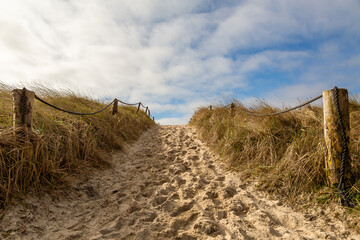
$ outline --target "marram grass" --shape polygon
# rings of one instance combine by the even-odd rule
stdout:
[[[35,134],[31,137],[31,141],[17,141],[12,129],[12,122],[13,108],[11,90],[5,86],[0,86],[0,208],[11,202],[14,198],[30,191],[35,191],[42,186],[53,187],[61,186],[64,182],[64,177],[73,173],[81,173],[90,167],[103,167],[109,165],[108,156],[112,150],[122,149],[125,143],[136,139],[144,131],[155,124],[142,110],[136,115],[136,108],[119,106],[119,111],[115,116],[111,114],[112,107],[98,114],[89,116],[77,116],[64,113],[49,107],[40,102],[35,100],[33,116],[33,130]],[[61,94],[51,90],[40,89],[35,93],[40,94],[42,98],[55,105],[70,110],[80,112],[90,112],[103,108],[106,104],[90,99],[77,96],[71,93]]]
[[[321,107],[309,106],[295,111],[272,117],[259,117],[247,115],[240,110],[255,111],[245,108],[240,102],[236,102],[235,114],[231,116],[229,108],[222,105],[213,106],[213,110],[206,108],[198,108],[189,123],[198,129],[204,141],[216,150],[227,161],[230,168],[240,172],[244,179],[256,179],[260,188],[264,189],[273,194],[284,198],[293,205],[302,206],[307,204],[332,202],[340,200],[335,189],[328,188],[324,169],[326,152],[323,129],[323,111]],[[353,99],[350,104],[350,125],[351,130],[350,151],[352,162],[352,171],[357,181],[349,192],[350,196],[356,207],[360,208],[360,183],[359,179],[360,167],[360,104]],[[260,103],[255,109],[256,112],[267,113],[278,111],[264,103]]]

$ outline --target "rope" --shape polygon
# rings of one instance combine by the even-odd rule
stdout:
[[[282,111],[274,113],[264,114],[253,113],[251,112],[245,111],[240,109],[240,111],[245,113],[246,114],[253,116],[257,116],[261,117],[266,116],[273,116],[278,115],[292,111],[302,107],[311,103],[323,97],[320,95],[306,102],[292,108]]]
[[[134,104],[124,102],[120,100],[118,100],[119,102],[125,105],[132,106],[138,105],[140,103],[132,103]]]
[[[142,108],[147,108],[141,103],[143,102],[133,103],[127,103],[120,100],[116,100],[119,102],[125,105],[132,106],[138,106],[140,103],[140,106],[144,107]],[[152,118],[153,118],[153,116],[150,112],[150,109],[148,108],[149,113],[149,117]]]
[[[87,113],[80,113],[67,110],[60,108],[51,104],[40,98],[36,95],[35,94],[35,98],[41,102],[51,107],[64,112],[75,115],[93,115],[101,112],[105,110],[113,104],[115,100],[112,101],[112,102],[102,109],[95,112]]]
[[[335,85],[334,89],[335,99],[336,109],[338,113],[339,117],[339,122],[341,133],[342,140],[343,144],[343,147],[341,155],[341,161],[340,176],[338,188],[338,192],[340,193],[341,201],[342,206],[351,206],[351,204],[349,200],[345,194],[346,190],[345,181],[345,173],[346,167],[348,162],[347,161],[349,156],[348,147],[344,125],[342,117],[340,110],[339,96],[338,95],[339,91],[337,87]]]

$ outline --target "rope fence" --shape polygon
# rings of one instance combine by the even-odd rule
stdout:
[[[134,106],[139,105],[144,106],[141,102],[137,103],[127,103],[117,99],[114,99],[113,101],[103,108],[97,111],[88,113],[81,113],[67,110],[54,105],[44,100],[35,94],[35,99],[51,107],[60,111],[75,115],[85,116],[88,115],[93,115],[101,112],[109,108],[111,105],[116,104],[116,108],[117,106],[117,102],[119,102],[122,104],[129,106]],[[147,115],[154,120],[154,118],[151,114]],[[146,107],[147,109],[149,108],[147,107]],[[117,112],[117,110],[114,111]],[[137,113],[139,110],[138,108],[138,110]],[[150,111],[149,112],[150,114]]]
[[[139,104],[141,102],[137,103],[127,103],[120,100],[118,100],[119,102],[125,105],[130,106],[134,106]]]
[[[102,109],[94,112],[88,113],[80,113],[67,110],[61,108],[49,103],[46,101],[42,99],[35,94],[35,99],[39,100],[40,102],[44,103],[44,104],[49,106],[60,111],[75,115],[85,116],[86,115],[93,115],[101,112],[105,110],[111,106],[115,101],[114,99],[112,102]]]
[[[268,116],[274,116],[289,112],[300,108],[305,106],[323,97],[320,95],[310,100],[299,105],[283,111],[272,113],[266,114],[262,114],[250,112],[244,111],[240,109],[240,111],[246,114],[253,116],[263,117]]]
[[[54,105],[41,98],[33,92],[25,88],[21,89],[15,89],[12,91],[13,95],[14,105],[14,110],[13,125],[16,130],[20,134],[31,134],[32,124],[32,115],[34,103],[35,99],[48,106],[55,109],[69,114],[81,116],[94,115],[103,112],[111,106],[113,106],[112,115],[116,114],[118,111],[118,103],[120,103],[129,106],[134,106],[138,105],[136,113],[138,114],[141,106],[145,107],[141,102],[132,104],[133,103],[127,103],[116,98],[108,104],[103,108],[99,110],[92,112],[82,113],[84,112],[77,112],[62,108]],[[149,107],[146,107],[145,114],[154,121],[155,119],[150,113]],[[22,133],[18,131],[19,127],[25,127]]]
[[[291,108],[273,113],[259,113],[247,111],[240,108],[236,108],[236,103],[231,103],[223,107],[230,108],[230,113],[232,117],[235,116],[235,110],[250,116],[261,117],[266,117],[275,116],[293,111],[309,104],[323,97],[324,131],[325,142],[327,150],[327,154],[325,158],[325,170],[328,182],[330,186],[337,187],[341,202],[341,205],[351,207],[352,204],[347,193],[351,185],[351,161],[348,147],[349,145],[350,126],[349,117],[349,110],[348,93],[347,89],[340,89],[335,86],[333,89],[325,91],[320,95],[310,100]],[[206,108],[208,111],[212,111],[214,107],[210,106]]]

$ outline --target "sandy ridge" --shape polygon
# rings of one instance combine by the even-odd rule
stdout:
[[[180,239],[184,240],[203,239],[360,239],[356,234],[348,230],[341,221],[320,216],[297,213],[277,200],[270,200],[262,193],[256,191],[253,185],[242,183],[234,173],[226,172],[222,166],[198,138],[194,129],[188,126],[158,126],[146,132],[137,142],[130,146],[126,153],[120,152],[113,156],[114,168],[92,173],[87,179],[73,179],[73,190],[66,199],[59,200],[53,199],[49,196],[27,199],[26,204],[12,207],[6,211],[0,225],[0,239],[131,239]]]

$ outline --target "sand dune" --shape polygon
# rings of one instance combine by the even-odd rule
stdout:
[[[284,205],[278,200],[271,200],[263,193],[256,191],[252,183],[244,184],[236,174],[227,172],[210,152],[197,137],[194,129],[188,126],[163,126],[154,128],[148,131],[124,153],[123,151],[113,155],[114,168],[93,172],[83,179],[73,179],[72,184],[73,189],[65,199],[56,199],[47,195],[40,198],[28,198],[24,204],[11,207],[5,211],[0,227],[0,238],[7,239],[107,239],[179,239],[183,240],[204,239],[360,239],[356,234],[347,229],[340,220],[327,218],[325,212],[321,215],[301,214]]]

